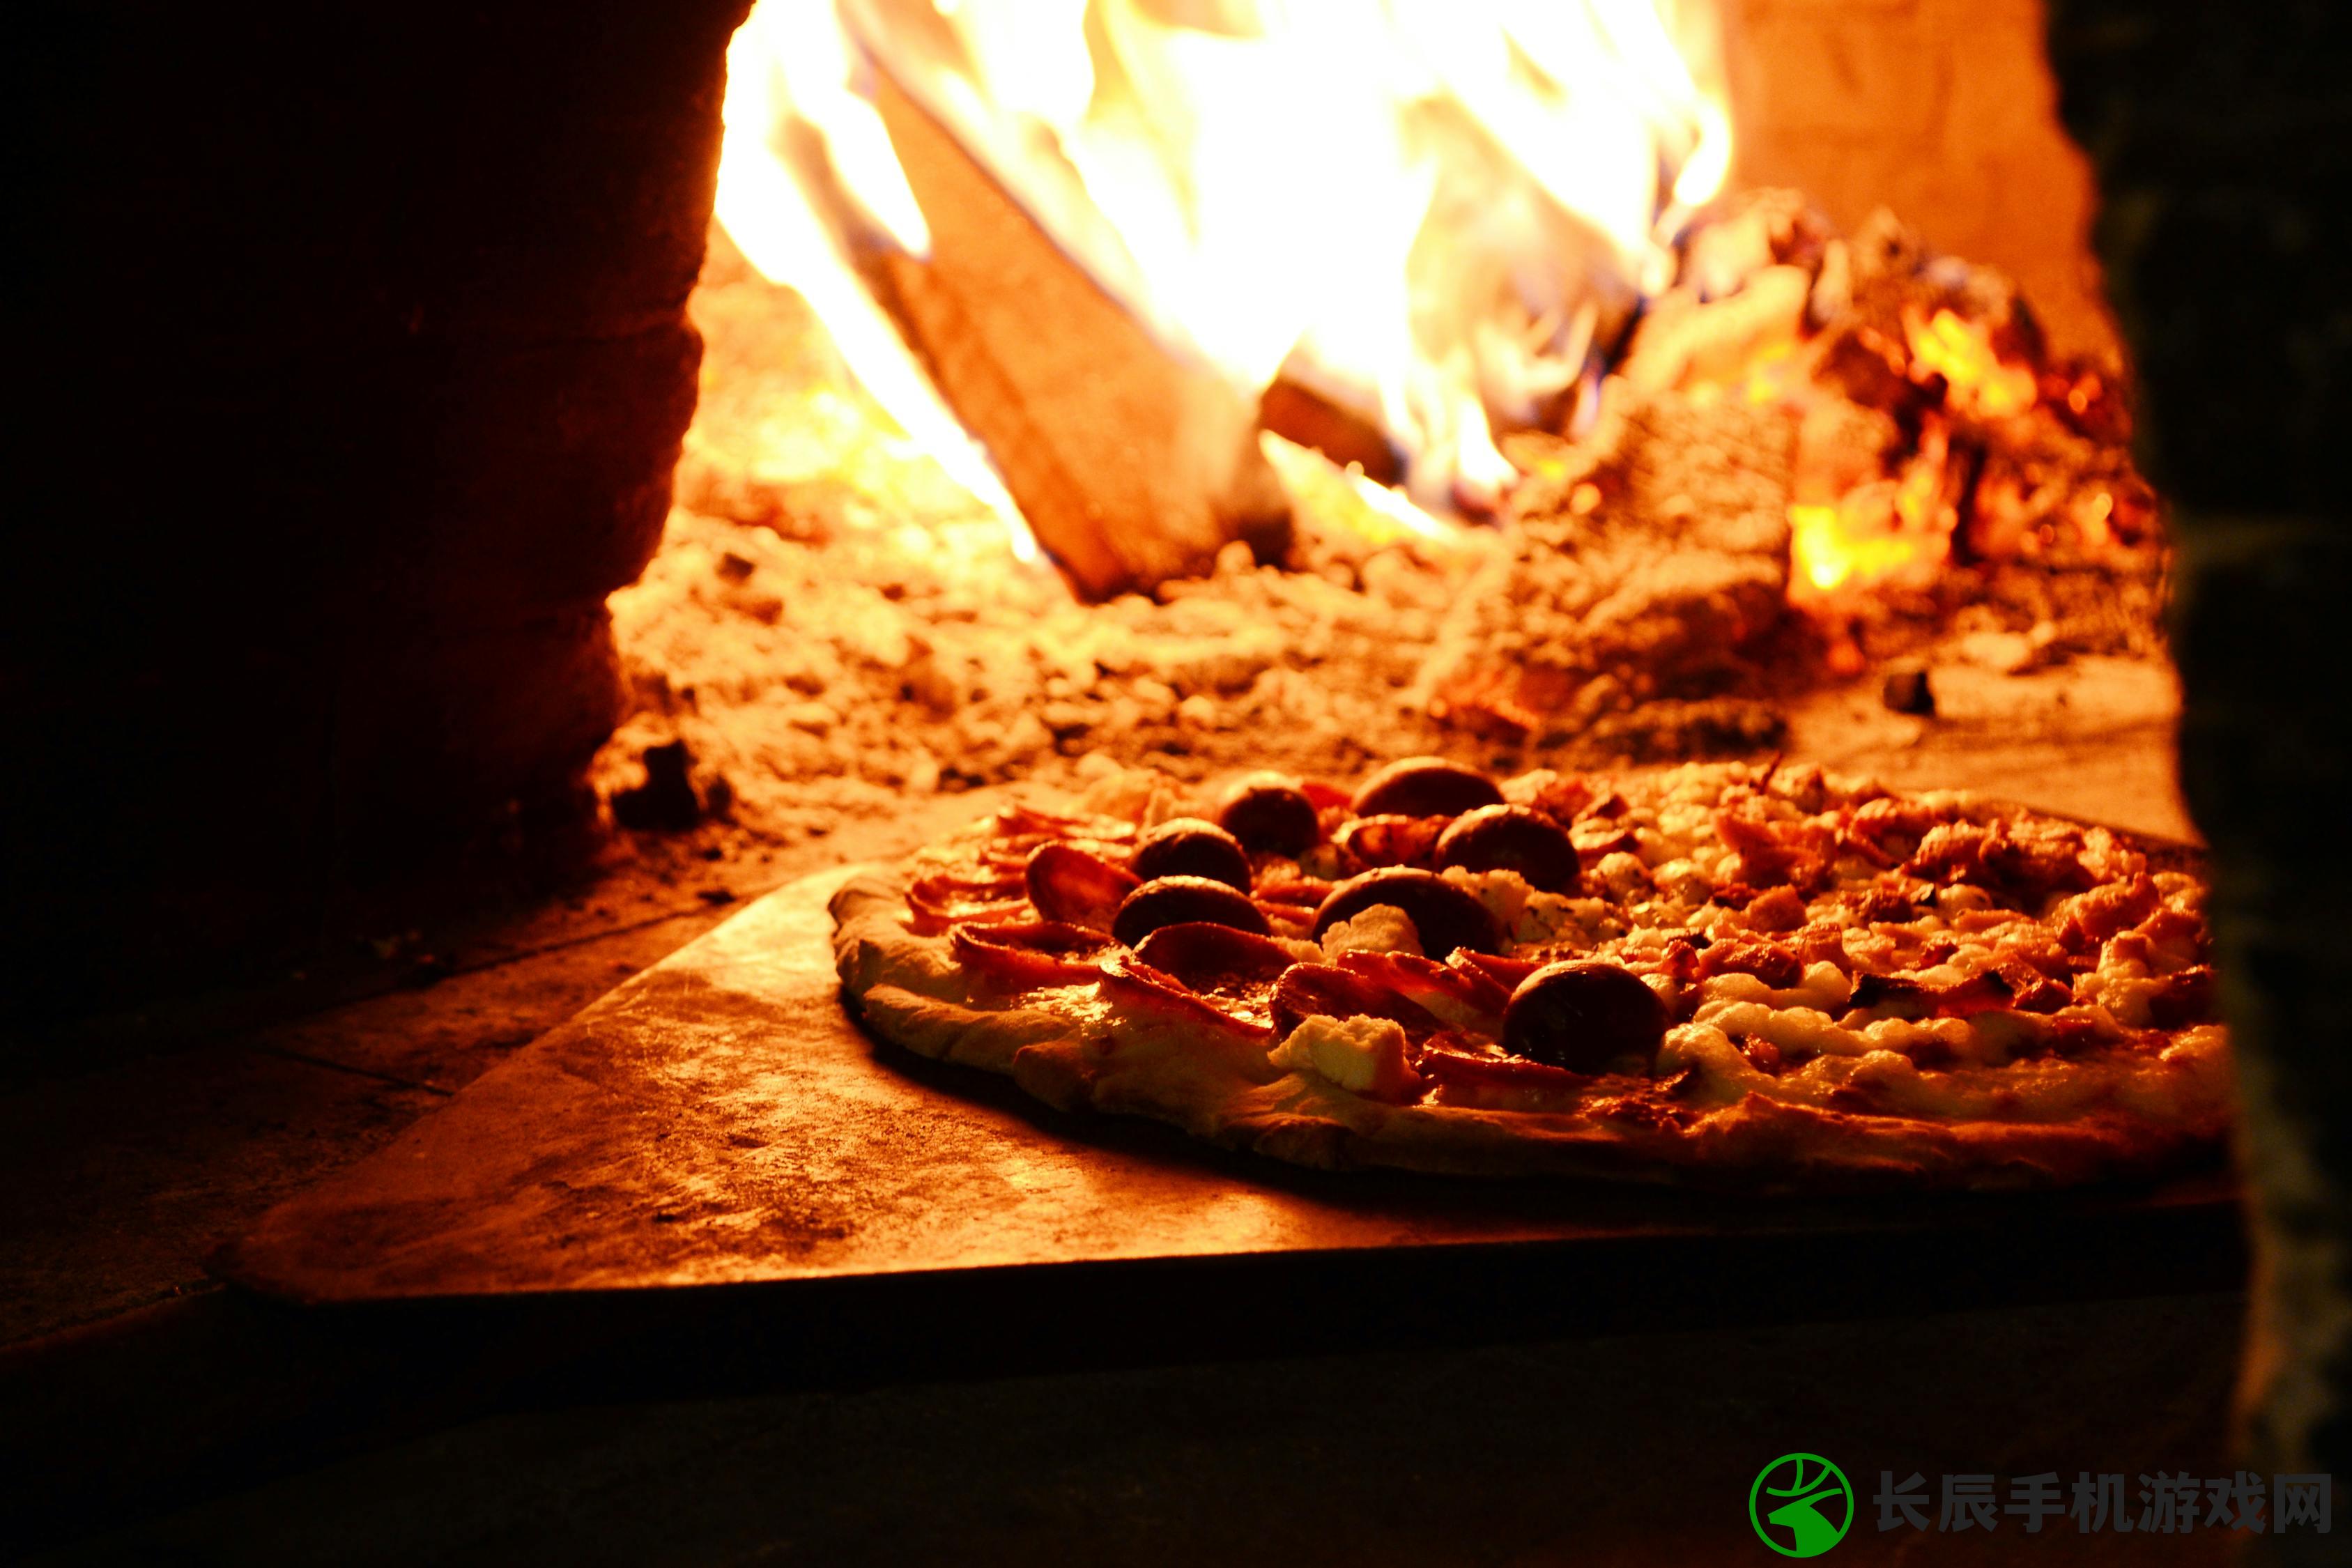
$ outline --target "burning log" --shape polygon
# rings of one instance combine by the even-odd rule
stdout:
[[[1220,547],[1242,540],[1264,559],[1286,550],[1291,522],[1282,490],[1257,446],[1258,409],[1213,372],[1171,354],[1053,244],[952,137],[885,77],[876,100],[933,238],[928,260],[891,252],[871,258],[889,306],[963,423],[985,442],[1035,535],[1086,595],[1099,599],[1208,572]]]

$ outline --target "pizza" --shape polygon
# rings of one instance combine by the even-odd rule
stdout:
[[[1195,797],[1154,772],[1116,769],[1062,807],[1016,803],[890,872],[856,877],[833,900],[844,999],[872,1032],[913,1052],[1005,1074],[1053,1106],[1154,1118],[1215,1142],[1309,1166],[1502,1175],[1554,1173],[1757,1190],[2002,1189],[2150,1176],[2217,1152],[2231,1121],[2230,1058],[2216,1008],[2203,882],[2194,850],[1953,793],[1900,795],[1808,764],[1711,763],[1608,776],[1538,770],[1504,780],[1437,757],[1397,761],[1349,789],[1264,773]]]

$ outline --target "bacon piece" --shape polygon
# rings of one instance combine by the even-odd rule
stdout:
[[[1969,880],[1981,874],[1981,862],[1988,829],[1973,823],[1958,822],[1939,824],[1924,836],[1916,850],[1904,863],[1905,871],[1939,884]]]
[[[963,921],[1001,921],[1024,912],[1024,900],[1005,896],[1020,892],[1021,883],[1017,878],[973,879],[940,873],[915,879],[907,894],[912,929],[922,934],[934,934]]]
[[[1538,963],[1475,952],[1466,948],[1458,948],[1446,961],[1449,966],[1484,976],[1496,982],[1508,993],[1541,965]]]
[[[2080,831],[2065,824],[1999,823],[1985,827],[1970,823],[1948,823],[1930,830],[1904,869],[1942,885],[1958,882],[1979,886],[2023,905],[2035,906],[2057,892],[2084,892],[2095,880],[2082,862]]]
[[[2005,957],[1994,966],[2002,983],[2009,987],[2013,997],[2011,1005],[2021,1011],[2038,1014],[2053,1014],[2073,1003],[2071,988],[2049,977],[2022,957]]]
[[[2068,950],[2080,952],[2094,950],[2109,939],[2147,919],[2158,908],[2159,893],[2152,878],[2143,874],[2095,888],[2065,901],[2059,922],[2059,940]]]
[[[2217,999],[2214,972],[2210,965],[2198,964],[2166,977],[2159,987],[2150,993],[2147,998],[2151,1020],[2160,1028],[2176,1029],[2212,1020]]]
[[[1521,1058],[1490,1055],[1465,1047],[1459,1036],[1441,1033],[1423,1042],[1411,1060],[1416,1070],[1443,1089],[1559,1095],[1581,1093],[1595,1082],[1593,1076]]]
[[[1773,933],[1785,933],[1798,931],[1807,923],[1808,915],[1805,901],[1786,885],[1761,893],[1746,907],[1745,913],[1753,930]]]
[[[1786,883],[1801,890],[1825,885],[1829,879],[1828,852],[1834,848],[1834,838],[1827,828],[1805,820],[1780,824],[1727,807],[1714,813],[1714,824],[1719,838],[1740,856],[1739,880],[1763,889]]]
[[[1150,932],[1135,950],[1135,957],[1142,963],[1171,975],[1192,988],[1206,991],[1254,982],[1274,981],[1297,961],[1287,949],[1269,937],[1212,922],[1190,921],[1163,926]]]
[[[2210,931],[2199,915],[2162,908],[2147,917],[2134,931],[2147,943],[2153,957],[2170,963],[2203,963],[2210,952]]]
[[[1427,1011],[1459,1026],[1475,1026],[1484,1033],[1498,1033],[1501,1015],[1509,999],[1511,990],[1494,978],[1412,954],[1353,952],[1340,955],[1339,966],[1363,975]]]
[[[1864,923],[1909,923],[1917,921],[1927,911],[1897,887],[1874,886],[1861,893],[1853,906],[1856,918]]]
[[[1695,972],[1696,979],[1705,980],[1722,973],[1736,973],[1751,975],[1775,990],[1785,990],[1799,984],[1802,979],[1802,964],[1794,952],[1785,946],[1759,936],[1735,936],[1713,942],[1697,956]]]
[[[1890,1016],[1914,1020],[1927,1017],[1964,1017],[1989,1011],[2013,1010],[2039,1013],[2053,1013],[2073,1002],[2071,993],[2021,963],[2013,966],[2014,973],[1999,969],[1982,971],[1957,983],[1940,985],[1901,976],[1865,974],[1855,978],[1851,1001],[1853,1007],[1883,1012]]]
[[[1890,866],[1909,858],[1919,850],[1922,840],[1936,827],[1954,821],[1957,805],[1931,806],[1921,801],[1883,797],[1864,803],[1853,809],[1838,838],[1841,846],[1878,865]]]
[[[1293,964],[1277,980],[1271,999],[1271,1013],[1276,1029],[1285,1037],[1308,1016],[1318,1015],[1337,1018],[1369,1016],[1391,1019],[1404,1027],[1410,1038],[1436,1031],[1439,1021],[1425,1010],[1362,973],[1319,963]]]
[[[1753,1066],[1768,1076],[1778,1077],[1788,1069],[1790,1064],[1787,1056],[1776,1044],[1759,1036],[1741,1035],[1734,1037],[1734,1044]]]
[[[1020,991],[1096,981],[1101,977],[1100,961],[1117,945],[1098,932],[1062,922],[1043,921],[997,924],[964,923],[950,931],[950,952],[962,967],[1005,989]]]
[[[1538,788],[1530,804],[1534,808],[1563,824],[1571,823],[1595,802],[1594,786],[1581,775],[1569,774],[1554,777]]]
[[[1141,884],[1133,874],[1086,850],[1066,843],[1047,843],[1033,853],[1025,868],[1024,882],[1030,901],[1046,919],[1108,931],[1126,895]]]
[[[1426,865],[1436,841],[1453,819],[1445,816],[1421,817],[1392,814],[1382,814],[1353,818],[1339,831],[1338,846],[1365,868],[1401,865]]]
[[[1221,1010],[1174,976],[1139,962],[1131,952],[1115,952],[1102,963],[1101,994],[1127,1013],[1223,1031],[1244,1037],[1261,1040],[1271,1037],[1271,1030]]]
[[[1808,925],[1792,937],[1791,943],[1802,966],[1825,962],[1843,971],[1851,971],[1853,963],[1844,946],[1845,928],[1832,922],[1820,922]]]
[[[1085,837],[1118,843],[1134,837],[1135,826],[1115,818],[1055,813],[1016,802],[999,809],[996,830],[1000,837],[1032,834],[1045,839]]]

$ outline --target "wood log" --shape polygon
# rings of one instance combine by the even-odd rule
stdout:
[[[931,256],[919,259],[894,252],[870,258],[890,308],[960,419],[985,443],[1039,542],[1088,597],[1104,598],[1207,571],[1222,545],[1242,539],[1265,560],[1288,548],[1288,506],[1256,443],[1257,406],[1208,368],[1171,354],[1061,250],[936,121],[884,76],[877,97],[882,116],[932,236]]]

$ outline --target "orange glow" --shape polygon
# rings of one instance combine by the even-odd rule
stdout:
[[[1948,385],[1947,404],[1959,412],[1983,418],[2011,418],[2034,406],[2038,395],[2034,373],[2029,368],[2002,362],[1992,343],[1989,329],[1981,322],[1971,321],[1943,307],[1927,319],[1908,306],[1903,313],[1915,379],[1924,381],[1931,374],[1942,375]]]
[[[1797,337],[1780,335],[1753,350],[1738,374],[1727,379],[1703,379],[1688,384],[1684,389],[1693,401],[1703,405],[1726,400],[1758,408],[1779,403],[1801,401],[1808,393],[1808,380],[1814,358],[1802,352],[1806,345]]]
[[[1949,439],[1940,423],[1930,419],[1923,429],[1919,452],[1896,479],[1857,485],[1834,503],[1799,502],[1788,508],[1791,531],[1790,599],[1798,605],[1822,607],[1878,585],[1925,583],[1949,560],[1958,514],[1943,493]]]

